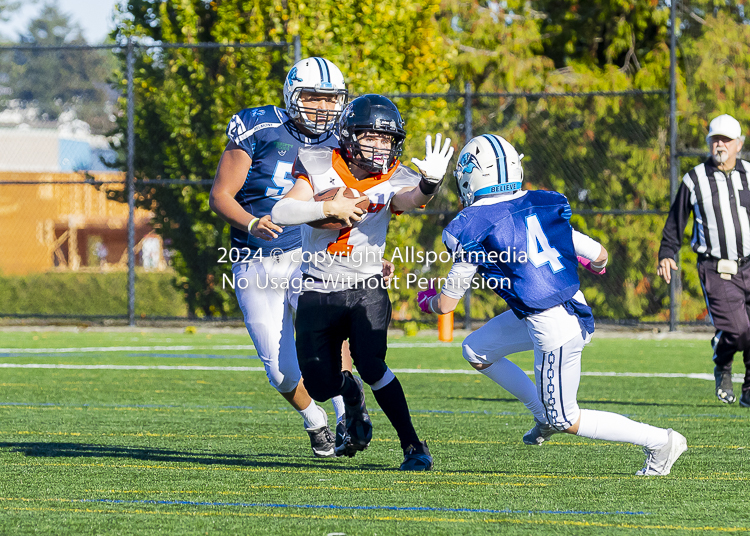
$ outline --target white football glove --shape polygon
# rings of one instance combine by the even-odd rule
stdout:
[[[454,148],[450,146],[451,138],[446,138],[441,150],[440,145],[442,137],[442,133],[437,133],[435,137],[435,142],[434,149],[431,145],[431,135],[428,134],[425,141],[426,155],[423,160],[412,158],[412,162],[417,166],[422,174],[428,182],[435,184],[439,183],[445,175],[452,156],[454,152]]]

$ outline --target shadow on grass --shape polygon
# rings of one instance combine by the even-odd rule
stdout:
[[[278,467],[309,468],[319,464],[327,469],[385,470],[393,469],[393,466],[378,464],[359,464],[355,466],[337,463],[335,458],[318,459],[310,457],[306,461],[294,462],[299,456],[275,453],[231,454],[178,451],[148,447],[144,448],[123,446],[115,446],[72,443],[42,442],[0,442],[0,449],[8,449],[12,452],[18,452],[30,457],[113,458],[131,459],[156,462],[187,463],[210,465],[224,465],[246,467],[262,467],[273,468]]]
[[[481,397],[457,396],[444,396],[442,397],[432,397],[430,398],[445,400],[477,401],[488,402],[499,402],[510,403],[519,402],[518,398],[509,397],[511,398],[503,398]]]

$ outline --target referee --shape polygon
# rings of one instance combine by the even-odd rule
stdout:
[[[748,178],[750,163],[737,158],[744,140],[739,122],[729,115],[720,115],[711,121],[706,139],[711,155],[708,160],[689,171],[683,178],[665,225],[659,253],[659,265],[657,273],[669,284],[672,270],[677,270],[675,256],[680,248],[685,227],[691,211],[695,220],[690,244],[698,256],[698,271],[709,313],[716,332],[712,340],[716,394],[720,402],[731,404],[735,401],[731,373],[734,354],[742,350],[746,371],[739,405],[750,408],[750,192]]]

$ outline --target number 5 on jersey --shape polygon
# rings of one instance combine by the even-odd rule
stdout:
[[[557,249],[550,246],[548,239],[536,214],[527,217],[525,221],[527,232],[527,251],[529,260],[537,269],[548,263],[553,274],[565,269],[560,259],[561,255]]]
[[[278,161],[274,170],[273,176],[271,180],[274,186],[267,187],[265,194],[267,197],[271,197],[275,199],[280,199],[291,189],[295,182],[291,174],[293,163],[290,162]]]

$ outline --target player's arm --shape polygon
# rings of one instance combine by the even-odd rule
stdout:
[[[251,157],[241,148],[232,141],[230,141],[222,154],[209,197],[209,206],[219,217],[234,227],[249,232],[254,236],[266,240],[276,238],[282,229],[271,222],[270,216],[266,215],[261,218],[257,218],[245,210],[235,199],[236,194],[243,186],[252,163]]]
[[[580,263],[588,270],[598,275],[605,273],[605,268],[608,261],[608,253],[604,247],[598,242],[587,235],[573,230],[573,244]]]
[[[326,201],[313,201],[314,191],[307,177],[300,172],[299,160],[296,160],[292,173],[296,180],[294,185],[282,199],[274,205],[271,215],[272,221],[279,225],[297,225],[315,221],[330,217],[341,219],[348,226],[357,221],[361,220],[361,215],[366,212],[355,205],[361,198],[350,199],[343,196],[344,188],[340,189],[334,198]]]
[[[671,279],[671,271],[676,271],[678,267],[675,261],[675,257],[681,246],[684,231],[692,209],[690,189],[683,178],[683,182],[679,186],[675,199],[672,205],[666,222],[663,230],[663,234],[658,255],[659,261],[657,271],[657,275],[663,277],[666,283],[670,283]]]
[[[412,157],[412,162],[418,167],[422,176],[418,186],[400,190],[391,201],[392,211],[401,212],[423,206],[432,199],[439,189],[453,153],[454,149],[450,144],[451,139],[447,137],[441,149],[442,134],[438,133],[435,137],[435,145],[432,147],[432,139],[430,135],[425,136],[426,155],[423,161]]]

